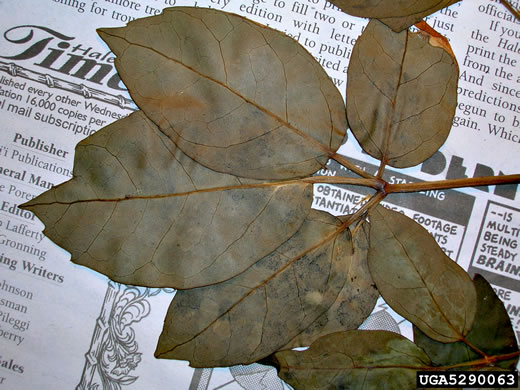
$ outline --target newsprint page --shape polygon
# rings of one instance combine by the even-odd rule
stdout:
[[[101,128],[137,110],[115,70],[113,54],[94,31],[100,27],[122,26],[135,18],[157,15],[165,7],[185,6],[208,7],[236,13],[286,33],[306,47],[327,72],[345,97],[346,71],[352,48],[368,20],[347,16],[325,0],[0,0],[0,389],[100,389],[279,390],[291,388],[279,380],[274,369],[259,365],[212,369],[191,369],[186,362],[154,359],[153,354],[168,305],[176,291],[120,285],[95,272],[70,262],[70,255],[42,235],[43,224],[31,213],[16,206],[71,178],[75,144]],[[520,173],[520,24],[498,0],[465,0],[430,16],[426,22],[449,39],[460,66],[458,106],[450,136],[440,151],[421,165],[397,172],[388,169],[386,181],[397,183]],[[386,198],[385,205],[403,212],[426,228],[453,260],[471,273],[484,274],[504,302],[516,332],[520,337],[520,193],[516,185],[456,190],[440,190]],[[366,193],[358,189],[322,184],[315,185],[313,207],[341,216],[358,209]],[[381,298],[362,328],[393,330],[411,338],[412,332],[410,324],[391,310]],[[339,151],[365,170],[374,173],[379,165],[353,142],[346,142]],[[331,161],[318,174],[331,176],[350,175],[345,169]],[[518,8],[518,1],[510,1]]]

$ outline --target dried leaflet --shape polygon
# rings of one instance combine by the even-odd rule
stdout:
[[[345,12],[355,16],[378,19],[387,25],[395,32],[399,32],[411,26],[425,17],[441,9],[460,1],[461,0],[358,0],[331,0],[331,2]]]
[[[357,329],[370,314],[375,306],[379,294],[373,282],[368,269],[367,257],[368,251],[368,224],[364,224],[352,233],[352,251],[348,256],[352,257],[347,270],[345,283],[336,300],[330,308],[318,318],[306,329],[287,344],[283,349],[289,349],[304,346],[308,346],[321,336],[336,332]]]
[[[379,206],[369,213],[370,223],[370,245],[368,259],[370,272],[380,293],[387,303],[398,313],[413,323],[431,338],[443,342],[452,342],[461,340],[471,329],[476,311],[476,291],[468,274],[445,254],[428,231],[403,214]]]
[[[518,348],[514,331],[512,327],[511,320],[503,304],[496,295],[491,286],[481,275],[475,275],[474,282],[477,294],[477,310],[474,324],[465,338],[467,342],[441,343],[430,339],[414,325],[414,342],[428,354],[434,365],[445,366],[478,360],[484,357],[469,346],[470,345],[477,348],[488,356],[502,355],[517,352]],[[503,368],[513,370],[518,362],[518,357],[498,362],[497,365]]]
[[[230,173],[237,176],[261,179],[278,179],[308,176],[325,164],[331,151],[335,151],[343,142],[346,129],[345,109],[342,97],[319,63],[294,40],[280,32],[262,26],[237,15],[205,9],[178,7],[164,10],[163,15],[132,21],[127,27],[98,30],[100,34],[117,56],[116,66],[134,101],[185,153],[203,165],[220,172]]]
[[[400,168],[417,165],[433,155],[445,141],[451,128],[456,107],[458,72],[458,67],[452,54],[441,47],[432,46],[430,36],[424,32],[414,33],[407,31],[394,33],[382,23],[372,19],[355,45],[348,70],[347,89],[347,114],[350,127],[356,138],[367,153],[389,165]]]
[[[384,331],[366,331],[354,330],[352,331],[334,333],[323,337],[314,342],[307,351],[282,351],[275,354],[272,360],[279,370],[279,376],[297,390],[303,389],[308,390],[353,389],[360,390],[383,389],[414,389],[416,382],[416,371],[430,365],[430,361],[428,357],[420,348],[404,337],[395,333]]]
[[[215,283],[231,278],[271,252],[288,239],[299,229],[310,209],[313,187],[303,183],[249,186],[236,177],[211,171],[186,156],[139,111],[106,127],[77,144],[73,179],[48,191],[22,206],[35,213],[46,225],[45,234],[59,245],[71,252],[73,261],[98,271],[119,282],[154,287],[188,288]]]
[[[246,271],[232,279],[217,285],[177,292],[168,311],[155,355],[162,358],[189,360],[192,367],[210,367],[252,363],[273,353],[308,326],[332,305],[345,283],[346,275],[344,271],[351,266],[352,243],[348,229],[338,233],[341,222],[336,218],[322,212],[313,210],[309,214],[301,229],[288,241],[277,250],[256,263]]]

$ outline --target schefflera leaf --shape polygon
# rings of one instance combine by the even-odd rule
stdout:
[[[476,290],[470,277],[465,271],[445,254],[428,231],[404,214],[378,206],[369,213],[370,223],[370,246],[368,256],[369,268],[373,279],[384,300],[398,313],[414,324],[432,339],[443,342],[455,342],[463,339],[471,329],[475,316],[477,303]]]
[[[271,358],[271,363],[277,366],[281,378],[297,390],[357,389],[361,390],[376,389],[416,389],[416,371],[429,367],[431,363],[428,357],[422,350],[409,340],[398,334],[386,331],[353,330],[351,331],[334,333],[323,337],[315,341],[306,351],[294,351],[290,350],[278,352]]]
[[[445,141],[449,134],[456,108],[458,73],[458,66],[445,41],[439,44],[440,40],[424,32],[415,32],[405,31],[396,34],[378,20],[371,20],[355,45],[349,65],[347,83],[347,116],[351,130],[365,152],[393,167],[402,168],[417,165],[433,155]]]
[[[215,172],[204,167],[183,154],[142,112],[138,111],[106,127],[79,143],[76,150],[73,178],[26,203],[22,207],[34,212],[46,226],[44,232],[50,239],[70,252],[75,263],[87,266],[119,282],[154,287],[189,288],[216,283],[231,278],[271,252],[292,236],[301,226],[310,209],[312,197],[312,186],[296,182],[273,186],[268,183],[248,183],[233,176]]]
[[[351,15],[362,17],[377,19],[389,26],[394,32],[399,32],[411,26],[425,17],[441,9],[460,1],[461,0],[365,0],[331,0],[331,2],[345,12]]]
[[[352,231],[352,253],[346,254],[352,258],[345,271],[346,275],[345,283],[336,300],[327,311],[320,316],[306,329],[291,340],[283,349],[289,349],[308,346],[321,336],[336,332],[357,329],[371,313],[377,301],[379,295],[369,271],[367,259],[369,244],[368,229],[368,223],[361,221],[362,225]],[[341,216],[340,220],[346,218]]]
[[[414,342],[424,350],[431,359],[434,365],[441,366],[447,366],[479,360],[485,357],[478,353],[469,345],[478,349],[489,357],[511,354],[518,351],[518,347],[511,321],[502,301],[497,297],[491,286],[482,276],[477,274],[474,279],[477,295],[477,310],[474,324],[465,338],[465,342],[443,343],[433,340],[424,334],[421,330],[414,326]],[[494,365],[505,369],[514,370],[518,361],[518,357],[497,361]],[[463,367],[458,367],[459,371]]]
[[[317,61],[296,41],[280,32],[250,21],[240,16],[211,9],[183,7],[164,9],[161,15],[132,21],[124,28],[105,28],[97,31],[117,56],[115,64],[134,101],[187,155],[211,169],[244,177],[260,179],[279,179],[308,176],[325,164],[331,151],[335,151],[342,143],[346,132],[346,117],[343,99],[331,80]]]
[[[308,326],[332,305],[346,281],[346,271],[352,263],[352,243],[348,229],[340,231],[341,223],[336,217],[312,209],[301,228],[294,236],[275,251],[256,263],[243,273],[227,281],[211,286],[177,292],[169,308],[155,354],[159,358],[188,360],[193,367],[211,367],[253,363],[275,352]]]

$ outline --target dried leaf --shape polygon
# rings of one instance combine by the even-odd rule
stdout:
[[[371,313],[377,301],[379,294],[371,277],[368,268],[367,258],[368,250],[368,225],[364,224],[354,232],[352,237],[353,249],[351,255],[351,261],[348,267],[345,284],[339,294],[333,305],[306,329],[282,349],[290,349],[303,346],[308,346],[321,336],[336,332],[357,329]]]
[[[419,1],[415,0],[331,0],[332,3],[347,13],[356,16],[378,19],[397,33],[411,26],[425,17],[441,9],[460,1],[461,0],[423,0]]]
[[[431,36],[423,32],[414,33],[406,31],[397,34],[378,21],[372,20],[355,44],[348,70],[347,97],[347,115],[351,129],[364,150],[372,156],[392,166],[400,168],[413,166],[422,162],[434,154],[446,139],[451,128],[456,107],[458,72],[458,67],[452,54],[437,45],[436,40],[432,41]]]
[[[414,326],[414,342],[423,349],[430,357],[434,365],[447,366],[482,359],[483,356],[470,347],[468,343],[477,348],[488,356],[503,355],[519,351],[510,318],[501,300],[497,297],[489,283],[481,275],[475,275],[474,282],[477,294],[477,311],[473,326],[465,338],[467,342],[441,343],[431,339]],[[515,368],[519,357],[495,363],[500,367],[511,370]]]
[[[168,311],[156,352],[156,357],[187,360],[195,367],[210,367],[252,363],[276,351],[308,326],[334,302],[345,282],[346,276],[344,270],[350,268],[352,245],[348,229],[334,236],[341,224],[338,219],[322,212],[312,210],[309,214],[301,229],[288,241],[278,249],[255,264],[245,272],[225,282],[212,286],[177,292]]]
[[[302,351],[284,351],[274,354],[275,363],[279,369],[279,376],[297,390],[302,389],[308,390],[319,389],[415,389],[416,379],[416,371],[429,366],[430,362],[426,354],[418,347],[403,336],[387,331],[367,331],[353,330],[353,331],[334,333],[321,338],[312,344],[308,350]]]
[[[46,225],[45,234],[59,245],[71,252],[73,261],[102,273],[119,282],[156,287],[188,288],[215,283],[231,278],[274,250],[293,235],[301,226],[310,209],[313,186],[300,183],[290,183],[274,186],[268,184],[247,184],[233,176],[209,170],[187,157],[139,111],[108,126],[79,143],[76,149],[73,179],[48,191],[22,206],[34,212]]]
[[[330,151],[335,151],[343,141],[346,129],[345,107],[341,95],[318,62],[295,41],[282,33],[263,26],[236,15],[209,9],[181,7],[164,10],[162,15],[132,21],[127,27],[99,29],[99,34],[117,56],[116,67],[137,105],[188,155],[205,166],[217,171],[256,179],[279,179],[308,176],[327,162]]]
[[[476,310],[476,291],[468,274],[445,254],[428,231],[403,214],[379,206],[370,212],[370,245],[368,257],[369,269],[380,293],[387,303],[398,313],[413,323],[431,338],[443,342],[459,341],[468,333],[472,326]]]

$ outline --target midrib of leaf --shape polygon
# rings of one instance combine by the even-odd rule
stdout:
[[[385,133],[384,147],[383,154],[378,172],[377,177],[381,178],[383,174],[385,166],[388,162],[388,153],[390,146],[390,141],[393,135],[392,129],[393,129],[394,118],[396,111],[396,102],[402,83],[404,63],[407,51],[409,37],[409,33],[407,30],[405,41],[402,57],[400,63],[400,71],[394,95],[391,100],[392,110],[392,115],[387,117],[387,130]]]
[[[266,292],[266,285],[277,276],[297,261],[307,254],[318,248],[335,237],[348,227],[343,223],[337,229],[315,244],[297,255],[287,262],[284,266],[267,278],[253,287],[226,310],[220,314],[204,328],[185,341],[155,356],[159,357],[171,352],[177,348],[190,342],[202,334],[220,319],[232,311],[249,296],[262,287]],[[235,276],[237,276],[248,270],[246,270]]]
[[[108,33],[104,30],[104,34],[123,40],[129,44],[151,51],[164,58],[184,67],[190,71],[205,79],[206,79],[226,89],[247,103],[253,106],[283,125],[301,137],[313,143],[329,156],[336,154],[328,146],[323,144],[314,138],[294,126],[288,121],[284,119],[262,106],[249,99],[224,83],[208,75],[207,75],[188,65],[183,62],[167,56],[159,51],[155,49],[142,44],[131,42],[128,39]],[[131,90],[128,91],[132,94]]]
[[[124,197],[110,198],[103,198],[81,199],[67,202],[63,201],[43,202],[31,204],[31,206],[45,206],[58,204],[69,205],[80,203],[99,202],[120,202],[136,200],[148,200],[169,198],[187,196],[203,193],[243,189],[248,189],[272,187],[299,184],[304,184],[327,183],[356,185],[370,187],[381,191],[383,187],[381,180],[362,178],[339,177],[335,178],[318,176],[316,177],[309,177],[301,179],[297,179],[281,181],[256,183],[244,184],[197,189],[195,190],[176,193],[172,193],[149,195],[129,195]],[[26,208],[22,204],[19,208]]]
[[[282,368],[298,371],[336,371],[344,371],[361,370],[384,369],[401,369],[422,370],[426,370],[433,368],[430,366],[420,366],[398,365],[369,365],[363,366],[359,365],[355,365],[348,367],[343,366],[335,367],[301,367],[297,366],[283,365]]]
[[[67,205],[80,203],[99,202],[120,202],[136,200],[141,200],[160,199],[195,195],[195,194],[212,192],[225,191],[240,189],[248,189],[272,187],[277,186],[290,185],[302,183],[306,183],[306,181],[300,180],[287,180],[289,181],[271,182],[257,183],[218,187],[198,189],[195,190],[177,193],[173,193],[150,195],[135,195],[116,198],[105,198],[85,199],[81,199],[68,202],[61,201],[43,202],[31,205],[30,207],[36,206],[60,204]]]
[[[423,109],[419,112],[402,119],[394,123],[398,124],[405,121],[409,120],[411,118],[422,115],[425,112],[439,105],[446,94],[451,79],[446,82],[446,83],[444,92],[438,101],[434,104]],[[423,143],[418,145],[413,149],[409,150],[402,154],[394,157],[394,159],[398,159],[402,158],[407,155],[414,152],[420,148],[425,143],[435,138],[435,137],[440,131],[440,130],[436,133],[431,133],[427,139],[421,138]],[[428,69],[422,72],[425,72],[435,65],[437,65],[441,60],[435,63],[430,65]],[[418,77],[421,75],[417,76]]]
[[[383,220],[388,229],[391,233],[395,241],[398,242],[405,254],[408,261],[412,266],[419,277],[421,281],[426,288],[428,294],[442,316],[451,329],[459,336],[459,341],[464,341],[464,337],[454,326],[444,312],[441,305],[437,301],[431,291],[428,285],[425,281],[422,275],[417,268],[414,262],[411,258],[402,242],[400,241],[391,228],[384,217]],[[442,336],[451,338],[452,337],[438,333]],[[466,321],[466,312],[464,312],[464,321]],[[430,327],[430,329],[435,330]]]
[[[342,371],[357,370],[386,369],[394,369],[392,368],[431,371],[444,371],[452,369],[468,367],[473,367],[486,366],[492,363],[511,359],[520,356],[520,351],[512,352],[512,353],[490,356],[486,358],[450,365],[442,366],[431,366],[427,365],[421,366],[401,365],[397,364],[393,365],[354,365],[350,367],[341,366],[337,368],[331,367],[307,367],[284,365],[280,367],[285,368],[297,371]],[[349,355],[343,354],[351,360],[353,359]]]
[[[510,2],[507,0],[499,0],[514,16],[517,20],[520,20],[520,12],[512,6]]]
[[[384,195],[380,193],[374,196],[355,213],[348,218],[333,232],[329,234],[315,244],[300,253],[287,262],[284,266],[267,278],[252,288],[225,311],[219,315],[204,328],[198,332],[189,339],[171,348],[156,355],[157,358],[171,352],[177,348],[190,342],[203,333],[220,319],[232,311],[233,309],[254,292],[260,288],[265,289],[267,284],[277,276],[301,258],[307,254],[318,248],[334,238],[346,229],[369,209],[380,202]],[[241,275],[244,271],[243,272],[235,276]]]

